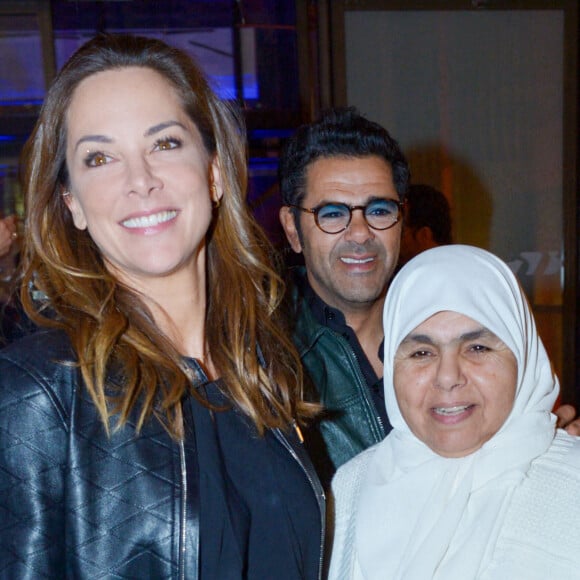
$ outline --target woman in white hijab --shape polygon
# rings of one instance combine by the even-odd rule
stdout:
[[[384,441],[357,456],[339,470],[333,482],[336,524],[330,572],[330,579],[409,580],[450,579],[517,579],[580,578],[580,532],[577,526],[563,526],[564,521],[580,522],[580,440],[556,429],[552,410],[559,388],[524,295],[511,271],[500,259],[481,249],[457,245],[436,248],[420,254],[402,269],[389,290],[384,311],[384,380],[386,407],[393,429]]]

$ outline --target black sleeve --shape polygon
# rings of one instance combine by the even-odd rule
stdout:
[[[48,384],[42,377],[0,353],[0,578],[13,579],[62,578],[65,573],[65,529],[63,512],[64,484],[68,438],[64,411]]]

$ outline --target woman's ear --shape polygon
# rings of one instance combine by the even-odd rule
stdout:
[[[80,230],[84,230],[87,229],[87,223],[83,208],[78,201],[69,190],[64,190],[61,194],[63,198],[64,202],[71,214],[73,222],[76,228]]]
[[[222,197],[224,192],[222,179],[221,170],[219,163],[215,155],[210,165],[209,172],[210,194],[214,205],[219,206]]]

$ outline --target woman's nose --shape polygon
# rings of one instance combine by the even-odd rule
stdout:
[[[128,162],[127,189],[127,193],[132,194],[136,194],[142,196],[149,196],[154,189],[160,189],[164,186],[161,179],[150,165],[145,157],[138,157]]]
[[[462,368],[460,358],[458,353],[453,352],[451,353],[444,353],[440,354],[439,361],[435,378],[435,387],[445,390],[450,390],[465,384],[466,380]]]

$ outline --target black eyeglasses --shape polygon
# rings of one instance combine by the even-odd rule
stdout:
[[[317,226],[324,232],[330,234],[337,234],[347,229],[352,219],[352,211],[361,210],[366,222],[370,228],[377,230],[385,230],[394,226],[400,219],[404,203],[393,199],[380,198],[371,201],[365,205],[350,206],[342,203],[327,203],[314,208],[306,208],[291,204],[287,205],[301,211],[313,214]]]

